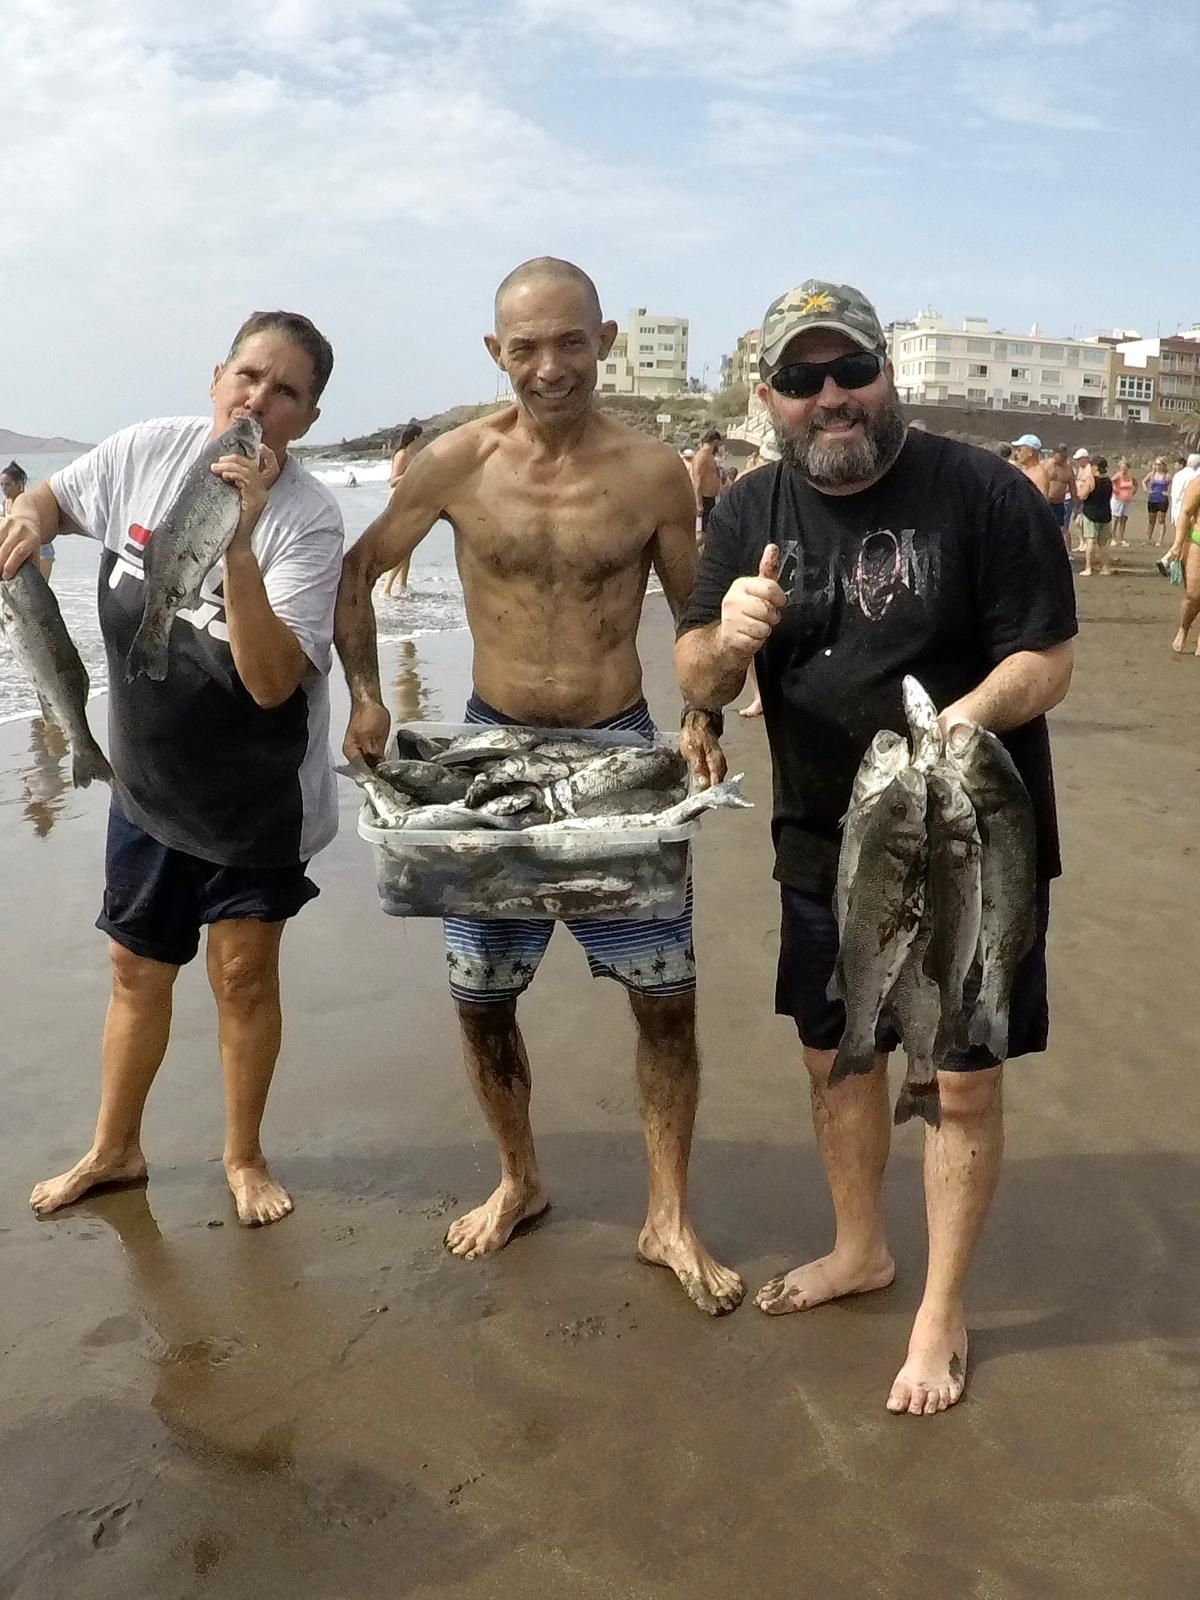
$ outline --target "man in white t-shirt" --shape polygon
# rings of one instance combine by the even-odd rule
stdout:
[[[318,892],[304,869],[336,831],[336,796],[328,745],[328,687],[334,606],[344,544],[341,515],[331,495],[286,452],[312,426],[334,356],[314,324],[291,312],[256,313],[242,326],[211,384],[212,416],[162,419],[124,429],[19,499],[0,524],[0,576],[9,577],[56,533],[81,531],[103,542],[97,607],[108,660],[110,753],[115,775],[107,839],[103,909],[96,925],[109,935],[114,984],[105,1026],[103,1091],[94,1144],[73,1169],[34,1188],[30,1204],[42,1216],[72,1203],[97,1184],[140,1180],[146,1172],[139,1134],[145,1101],[168,1044],[173,986],[178,970],[198,952],[201,927],[207,927],[206,967],[217,1003],[227,1111],[225,1169],[242,1224],[276,1222],[293,1209],[291,1199],[270,1174],[260,1146],[260,1126],[280,1043],[279,950],[284,923]],[[203,583],[197,605],[178,613],[171,628],[167,677],[126,679],[125,660],[144,609],[144,554],[190,467],[210,440],[247,415],[263,428],[259,459],[225,456],[212,469],[239,490],[243,512],[226,556]]]

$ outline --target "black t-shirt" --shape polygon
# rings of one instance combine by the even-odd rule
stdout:
[[[886,478],[861,494],[825,496],[780,462],[745,475],[718,504],[710,520],[697,583],[679,627],[680,633],[717,622],[726,590],[736,578],[756,573],[767,543],[780,546],[781,583],[790,598],[781,620],[755,660],[774,769],[775,877],[787,886],[824,895],[834,889],[841,828],[857,766],[875,733],[884,727],[905,733],[900,680],[911,672],[942,708],[977,686],[1000,661],[1019,650],[1048,650],[1077,632],[1073,584],[1061,532],[1047,502],[1026,477],[983,450],[914,430]],[[1048,731],[1041,716],[1004,737],[1030,791],[1037,820],[1040,876],[1051,878],[1061,871]]]
[[[1112,479],[1105,475],[1098,475],[1092,490],[1082,503],[1081,510],[1083,515],[1093,522],[1107,523],[1112,520],[1111,504],[1112,500]]]

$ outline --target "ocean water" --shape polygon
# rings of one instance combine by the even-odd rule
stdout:
[[[447,523],[438,522],[414,555],[407,592],[385,600],[381,584],[375,597],[379,640],[404,640],[466,627],[461,587],[455,569],[452,531]],[[94,540],[68,535],[56,541],[56,558],[51,580],[68,627],[90,675],[93,693],[105,689],[107,680],[104,650],[98,624],[96,595],[100,548]],[[350,544],[386,506],[388,464],[377,461],[356,463],[314,464],[310,470],[331,488],[341,508]],[[0,633],[0,722],[38,712],[36,695]],[[40,481],[70,462],[70,455],[27,454],[20,460],[33,481]],[[347,484],[351,471],[358,480],[357,488]]]

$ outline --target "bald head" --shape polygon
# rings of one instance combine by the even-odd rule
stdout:
[[[508,274],[497,289],[495,299],[495,325],[497,333],[501,331],[506,304],[521,290],[534,286],[550,285],[571,287],[578,291],[597,327],[603,319],[598,293],[592,279],[574,264],[558,258],[544,256],[524,262]]]

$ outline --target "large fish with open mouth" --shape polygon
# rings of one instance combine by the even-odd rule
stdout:
[[[63,620],[58,601],[34,560],[27,560],[10,580],[0,580],[0,622],[14,653],[31,680],[45,714],[60,727],[70,743],[72,758],[72,781],[76,788],[86,787],[94,780],[111,781],[113,774],[110,765],[92,735],[87,721],[86,707],[90,684],[88,674]]]
[[[1009,1006],[1016,970],[1035,940],[1037,848],[1033,806],[1023,781],[1007,749],[993,733],[975,724],[960,724],[951,729],[947,742],[947,758],[957,771],[977,814],[982,845],[981,872],[981,918],[978,948],[981,972],[978,996],[970,1023],[970,1044],[984,1046],[999,1063],[1006,1059],[1009,1041]]]
[[[126,659],[126,680],[131,682],[141,675],[160,682],[167,675],[170,631],[177,612],[198,605],[201,585],[232,542],[241,516],[241,498],[238,489],[210,471],[219,458],[234,454],[256,461],[261,444],[261,428],[255,419],[244,417],[206,445],[185,476],[177,494],[146,546],[143,617]]]

